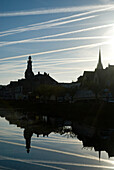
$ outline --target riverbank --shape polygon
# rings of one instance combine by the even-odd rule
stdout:
[[[54,116],[62,117],[66,119],[76,120],[84,122],[89,124],[101,126],[107,126],[111,125],[111,127],[114,123],[114,103],[110,103],[98,101],[90,101],[82,102],[82,101],[75,103],[40,103],[29,101],[5,101],[1,100],[0,103],[0,107],[3,108],[12,109],[17,110],[15,109],[21,110],[21,111],[30,115],[39,114],[41,115]]]

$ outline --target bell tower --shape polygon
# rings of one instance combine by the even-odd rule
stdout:
[[[32,65],[31,56],[29,56],[27,63],[27,68],[25,72],[25,78],[28,79],[32,79],[34,76],[34,74],[32,70]]]
[[[101,60],[101,50],[99,48],[99,58],[97,66],[96,70],[97,69],[98,70],[102,70],[103,68],[103,66]]]

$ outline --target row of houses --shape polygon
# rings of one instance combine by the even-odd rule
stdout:
[[[57,86],[67,89],[64,94],[59,95],[58,96],[56,92],[56,96],[53,92],[50,95],[46,96],[36,93],[36,97],[35,95],[36,100],[40,100],[41,101],[45,100],[54,101],[58,101],[57,100],[61,102],[65,101],[74,102],[78,100],[82,100],[95,99],[97,95],[97,97],[107,99],[112,97],[113,93],[112,87],[114,86],[114,67],[113,65],[109,65],[104,70],[101,60],[101,52],[99,49],[99,58],[97,66],[95,70],[96,71],[84,71],[83,75],[79,77],[78,78],[76,82],[68,83],[59,83],[48,74],[45,71],[43,75],[39,72],[35,76],[32,70],[32,63],[31,56],[29,56],[27,63],[27,68],[25,71],[25,78],[21,79],[17,81],[11,81],[9,85],[4,86],[0,86],[0,98],[2,99],[25,100],[29,99],[29,98],[34,91],[38,91],[36,90],[41,86],[45,87],[48,86],[59,87]],[[71,92],[69,92],[69,89],[71,89]]]

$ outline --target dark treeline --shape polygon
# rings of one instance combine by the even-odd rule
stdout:
[[[113,121],[114,119],[114,112],[113,114],[114,108],[114,103],[98,102],[88,101],[82,102],[82,101],[75,103],[39,103],[31,101],[6,101],[1,100],[0,103],[0,107],[2,108],[4,108],[2,107],[13,110],[12,109],[17,110],[15,109],[20,109],[24,112],[26,112],[31,116],[35,114],[46,115],[50,116],[54,116],[59,117],[59,116],[72,120],[76,120],[90,124],[99,126],[100,127],[104,127],[102,126],[113,127],[114,125]]]

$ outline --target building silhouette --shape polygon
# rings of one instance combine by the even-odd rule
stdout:
[[[45,72],[43,73],[45,74],[41,74],[39,71],[38,74],[34,75],[33,71],[32,70],[32,63],[31,56],[29,56],[27,63],[27,69],[25,71],[25,78],[21,79],[20,79],[17,81],[11,81],[7,86],[3,86],[0,90],[0,97],[4,98],[5,99],[24,99],[28,98],[29,93],[30,94],[41,85],[57,85],[58,83],[57,81],[53,79],[50,75]]]
[[[94,71],[84,71],[83,76],[78,77],[78,81],[76,82],[80,83],[80,88],[83,89],[90,89],[95,93],[100,93],[104,91],[105,92],[103,93],[108,92],[108,96],[109,95],[110,91],[113,96],[114,96],[114,75],[113,77],[114,73],[114,65],[110,65],[110,63],[104,70],[101,58],[101,50],[99,50],[99,57],[98,61],[97,66]]]
[[[28,60],[29,58],[27,68],[25,72],[25,78],[28,79],[32,79],[34,76],[34,74],[32,70],[32,65],[31,56],[29,56]]]
[[[101,50],[99,50],[99,60],[97,66],[96,70],[97,69],[98,70],[102,70],[103,68],[103,66],[101,60]]]
[[[68,83],[59,83],[48,74],[45,71],[43,75],[39,72],[35,75],[32,69],[32,61],[31,56],[28,57],[27,66],[27,67],[24,74],[26,76],[22,79],[17,80],[19,81],[12,81],[6,86],[0,86],[0,98],[5,99],[17,99],[15,100],[22,99],[28,99],[30,95],[31,94],[39,87],[43,85],[57,86],[71,89],[74,88],[77,90],[73,92],[73,95],[69,95],[68,92],[70,90],[67,90],[66,95],[64,98],[60,98],[61,102],[62,101],[66,98],[70,98],[67,100],[72,100],[77,101],[79,97],[80,100],[87,99],[94,99],[99,97],[99,95],[102,99],[104,97],[107,101],[110,98],[114,97],[114,65],[108,65],[108,67],[104,68],[103,67],[102,61],[101,50],[99,50],[99,54],[98,61],[97,65],[94,71],[84,71],[83,75],[79,77],[78,78],[76,82]],[[55,100],[55,98],[56,98],[53,93],[51,97]],[[59,96],[62,97],[64,96]]]

